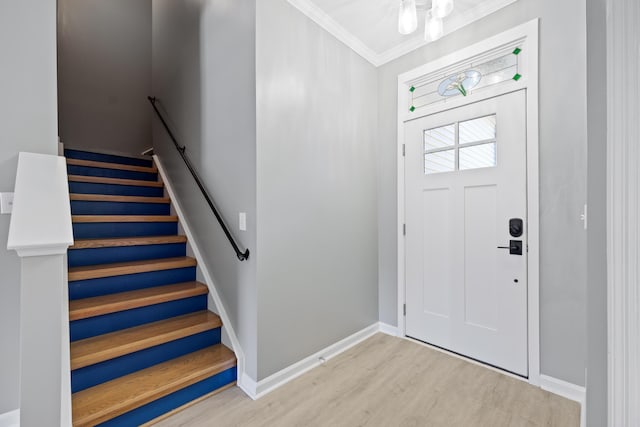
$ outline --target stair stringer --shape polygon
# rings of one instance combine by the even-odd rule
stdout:
[[[239,341],[236,335],[229,317],[220,297],[213,279],[210,273],[192,232],[189,224],[171,183],[165,169],[157,155],[153,155],[153,159],[158,171],[159,176],[171,201],[171,206],[178,218],[178,224],[186,236],[188,241],[188,247],[193,252],[193,256],[197,262],[197,267],[200,271],[209,290],[209,295],[213,300],[216,310],[222,321],[223,327],[223,331],[229,338],[232,349],[236,355],[237,363],[237,384],[240,385],[240,379],[244,372],[245,357]]]

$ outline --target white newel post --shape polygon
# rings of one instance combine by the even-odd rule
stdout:
[[[609,390],[608,411],[610,427],[640,427],[640,187],[640,86],[638,82],[640,71],[640,2],[636,0],[607,0],[607,129],[607,193],[608,311],[608,372]]]
[[[21,259],[21,288],[20,313],[21,336],[20,353],[21,363],[20,418],[22,427],[71,426],[67,278],[66,253],[73,240],[65,158],[56,156],[20,152],[16,178],[14,202],[7,247],[16,251]]]

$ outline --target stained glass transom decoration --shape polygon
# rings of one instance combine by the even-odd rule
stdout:
[[[461,96],[468,96],[471,92],[510,81],[518,81],[523,77],[521,60],[522,42],[519,42],[494,53],[490,56],[484,55],[458,64],[449,68],[440,74],[436,73],[432,74],[412,83],[409,89],[410,92],[408,110],[413,113],[423,107],[440,102],[445,102],[449,99]]]
[[[493,167],[497,166],[497,115],[492,115],[459,122],[430,129],[424,130],[424,173],[428,175],[436,173],[460,171],[482,168]]]

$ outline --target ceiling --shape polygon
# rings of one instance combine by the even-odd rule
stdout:
[[[374,65],[378,66],[397,58],[428,43],[423,38],[425,14],[432,0],[417,0],[419,27],[413,34],[404,36],[398,33],[398,10],[399,0],[287,0],[294,6]],[[455,8],[453,13],[444,19],[445,35],[488,15],[517,0],[455,0]]]

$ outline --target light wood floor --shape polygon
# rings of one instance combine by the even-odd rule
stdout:
[[[409,341],[382,334],[378,334],[355,347],[260,399],[254,402],[235,387],[207,399],[157,424],[162,427],[175,426],[267,426],[271,427],[308,426],[365,426],[502,427],[527,427],[542,426],[579,427],[579,405],[510,377]]]

